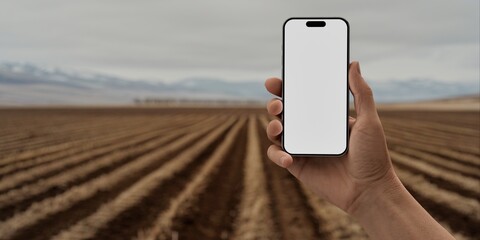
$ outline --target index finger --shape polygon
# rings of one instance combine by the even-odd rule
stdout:
[[[279,97],[282,97],[282,80],[281,80],[278,78],[270,78],[265,81],[265,86],[268,91],[273,94]]]

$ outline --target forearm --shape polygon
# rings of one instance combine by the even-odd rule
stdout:
[[[397,177],[393,174],[388,183],[373,187],[363,193],[359,197],[350,210],[350,214],[356,218],[372,239],[442,239],[454,239],[444,228],[429,215],[426,211],[411,195],[405,188]]]

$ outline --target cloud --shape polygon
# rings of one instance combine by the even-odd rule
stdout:
[[[0,60],[25,62],[101,72],[130,78],[171,81],[193,77],[212,77],[234,81],[262,79],[268,76],[281,75],[281,35],[283,20],[293,16],[342,16],[349,20],[351,28],[351,57],[362,62],[362,69],[373,80],[424,78],[451,82],[479,80],[479,13],[480,3],[476,1],[404,1],[396,2],[374,1],[296,1],[221,1],[217,0],[191,1],[80,1],[73,2],[57,1],[30,1],[5,1],[0,4]]]

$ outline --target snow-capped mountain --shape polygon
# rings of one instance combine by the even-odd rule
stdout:
[[[269,98],[269,94],[264,89],[262,81],[238,82],[230,82],[212,79],[187,79],[169,84],[157,81],[130,80],[106,75],[91,73],[81,73],[54,68],[42,68],[31,64],[3,63],[0,67],[0,105],[26,105],[33,104],[37,105],[54,104],[58,105],[75,104],[130,104],[135,99],[153,98],[158,99],[175,99],[247,100],[263,101]]]
[[[454,83],[423,79],[412,79],[410,80],[394,80],[370,83],[372,87],[376,101],[386,103],[419,101],[440,99],[461,97],[462,96],[471,96],[480,94],[480,81],[467,81]]]
[[[241,100],[265,101],[272,97],[264,90],[262,78],[257,81],[231,82],[218,79],[191,78],[169,84],[159,81],[152,81],[132,80],[100,74],[70,71],[57,68],[45,68],[30,64],[12,63],[0,63],[0,105],[44,105],[51,104],[58,105],[81,104],[130,104],[135,99],[153,98],[158,99]],[[391,102],[425,100],[476,94],[480,93],[480,83],[476,81],[456,83],[452,83],[429,80],[396,80],[370,83],[374,91],[375,97],[378,102]]]

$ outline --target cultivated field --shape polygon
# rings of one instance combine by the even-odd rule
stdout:
[[[51,109],[0,109],[0,239],[230,239],[368,239],[360,226],[340,210],[315,196],[303,187],[285,171],[266,159],[266,149],[269,143],[265,135],[265,128],[269,118],[263,109],[235,108],[230,109],[210,108],[108,108]],[[434,111],[382,110],[381,115],[396,170],[406,187],[433,216],[459,239],[474,239],[480,235],[480,113],[476,111]]]

